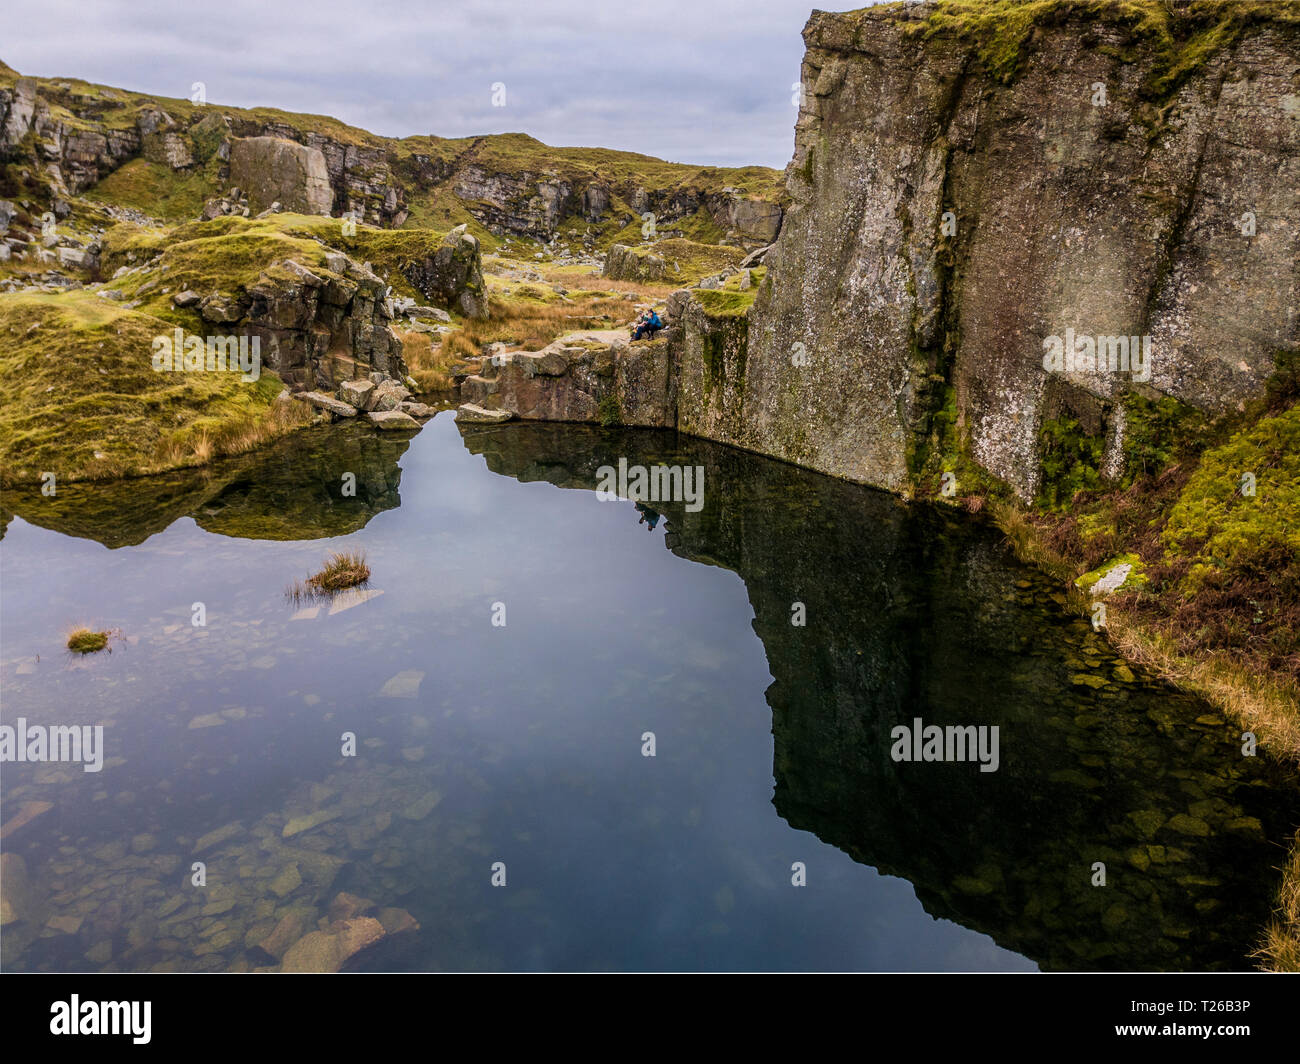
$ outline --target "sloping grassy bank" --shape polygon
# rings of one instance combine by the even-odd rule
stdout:
[[[6,381],[6,398],[0,406],[0,484],[35,483],[48,471],[60,482],[139,475],[201,464],[218,455],[239,453],[309,422],[312,413],[304,404],[276,401],[283,385],[273,373],[264,370],[257,381],[245,383],[234,373],[173,373],[152,369],[153,337],[169,334],[176,324],[81,289],[63,293],[25,292],[0,294],[0,376]]]

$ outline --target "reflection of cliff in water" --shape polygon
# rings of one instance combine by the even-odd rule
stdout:
[[[398,462],[411,442],[358,423],[303,430],[250,454],[214,462],[203,468],[119,481],[58,485],[55,496],[43,496],[37,488],[5,491],[6,523],[12,513],[35,525],[80,538],[89,538],[112,548],[139,544],[187,515],[207,531],[236,538],[290,540],[306,540],[347,535],[364,527],[375,514],[400,506]],[[344,494],[347,473],[355,476],[355,494]]]
[[[618,432],[542,424],[465,428],[465,444],[500,474],[594,490],[600,465],[674,463],[705,466],[705,506],[695,514],[674,503],[654,504],[666,515],[669,547],[680,556],[733,569],[745,580],[774,681],[768,691],[775,741],[775,806],[784,819],[884,872],[910,879],[927,911],[984,932],[1051,969],[1245,969],[1269,913],[1286,831],[1300,819],[1300,795],[1292,778],[1261,758],[1241,757],[1238,734],[1206,705],[1128,669],[1083,618],[1069,617],[1054,601],[1051,581],[1015,562],[994,529],[734,450],[666,433]],[[893,763],[889,731],[918,717],[927,724],[999,726],[1001,765],[984,774],[975,763]],[[1092,886],[1094,861],[1106,864],[1106,886]],[[795,602],[806,605],[806,627],[790,623]]]

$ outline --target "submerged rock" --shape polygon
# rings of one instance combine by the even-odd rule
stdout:
[[[54,807],[52,802],[44,801],[29,801],[20,806],[15,815],[0,828],[0,840],[8,839],[15,833]]]
[[[337,818],[342,815],[341,810],[334,809],[332,810],[319,810],[310,814],[292,818],[285,825],[282,831],[282,837],[288,838]]]
[[[471,403],[465,403],[458,408],[455,417],[456,422],[479,423],[491,424],[507,422],[515,416],[510,410],[490,410]]]
[[[29,918],[34,907],[34,899],[32,890],[28,880],[26,863],[21,855],[13,853],[0,854],[0,926],[6,926],[17,921]]]
[[[374,917],[358,917],[337,921],[330,925],[330,931],[319,930],[308,933],[287,950],[282,959],[281,972],[336,972],[350,958],[363,949],[381,940],[387,934],[382,924]]]
[[[276,924],[270,934],[257,943],[259,947],[277,960],[282,959],[288,949],[302,937],[308,925],[308,920],[304,913],[297,909],[284,915]]]

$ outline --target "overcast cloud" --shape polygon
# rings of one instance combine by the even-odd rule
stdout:
[[[434,0],[425,4],[385,0],[360,4],[323,0],[230,0],[218,5],[183,4],[173,0],[50,0],[3,15],[11,32],[0,46],[0,57],[25,75],[73,77],[166,96],[189,97],[192,82],[203,81],[209,102],[329,114],[378,134],[455,136],[520,131],[553,145],[590,145],[633,150],[683,163],[784,166],[792,154],[795,111],[791,99],[803,52],[801,34],[814,0],[644,0],[634,4],[585,0]],[[492,84],[506,85],[506,107],[492,107]]]

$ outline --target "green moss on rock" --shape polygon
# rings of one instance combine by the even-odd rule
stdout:
[[[1104,437],[1086,433],[1078,421],[1068,417],[1044,420],[1039,433],[1040,477],[1038,505],[1048,509],[1062,509],[1079,491],[1095,489],[1101,485],[1100,468],[1104,445]]]
[[[1198,567],[1191,576],[1197,584],[1213,569],[1225,574],[1238,569],[1272,570],[1300,566],[1300,406],[1295,406],[1277,416],[1265,418],[1229,439],[1225,444],[1207,451],[1173,507],[1161,538],[1170,555],[1194,559]]]

